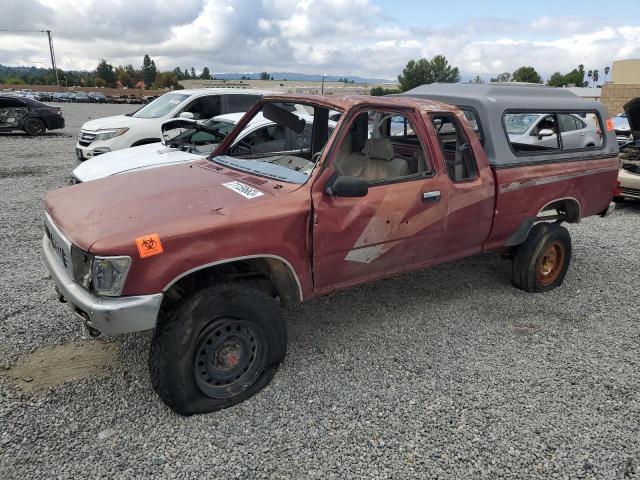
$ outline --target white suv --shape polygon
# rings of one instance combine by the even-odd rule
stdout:
[[[245,112],[262,96],[272,92],[244,89],[220,88],[208,88],[204,89],[172,91],[163,95],[132,114],[112,116],[88,121],[82,126],[76,148],[76,157],[81,161],[108,152],[136,146],[159,142],[161,138],[161,124],[170,118],[179,117],[197,120],[207,119],[226,113]]]

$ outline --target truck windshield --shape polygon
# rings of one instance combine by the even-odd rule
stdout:
[[[158,98],[146,106],[134,113],[132,116],[136,118],[142,118],[149,119],[162,117],[170,112],[179,104],[189,97],[189,94],[175,93],[168,93]]]
[[[504,117],[506,130],[508,134],[516,135],[520,135],[524,134],[535,121],[539,118],[540,114],[530,114],[525,113],[521,114],[506,114]]]
[[[250,121],[262,118],[269,121],[247,134],[235,130],[230,134],[234,136],[232,145],[218,155],[210,159],[214,162],[235,169],[291,183],[302,184],[308,179],[335,126],[335,122],[329,119],[329,108],[315,105],[295,104],[284,102],[268,102],[263,104]]]

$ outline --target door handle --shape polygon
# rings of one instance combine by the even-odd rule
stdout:
[[[436,202],[440,199],[441,195],[441,191],[432,191],[430,192],[424,192],[422,195],[422,201],[425,202]]]

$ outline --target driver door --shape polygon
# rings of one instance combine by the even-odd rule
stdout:
[[[314,287],[319,293],[381,277],[430,263],[439,252],[443,236],[447,196],[444,179],[435,169],[432,159],[416,134],[416,125],[427,135],[421,120],[414,111],[402,113],[410,127],[400,136],[391,119],[397,123],[398,112],[375,110],[362,112],[353,119],[348,127],[343,125],[338,148],[333,148],[329,166],[314,185],[312,196],[314,205],[313,234],[313,257]],[[366,196],[349,198],[329,195],[326,190],[338,176],[360,176],[369,184]]]

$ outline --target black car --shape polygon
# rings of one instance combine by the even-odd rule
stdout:
[[[0,95],[0,131],[22,130],[29,135],[43,135],[47,129],[51,130],[64,128],[65,123],[60,106],[56,107],[50,106],[35,100],[9,95]]]

